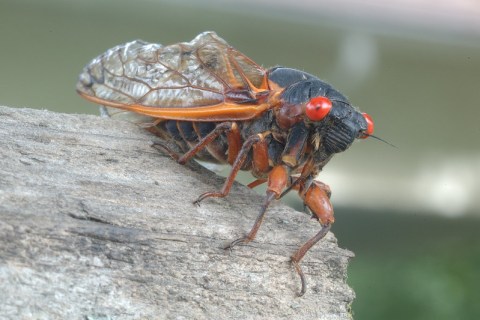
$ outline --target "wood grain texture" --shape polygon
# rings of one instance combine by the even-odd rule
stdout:
[[[156,138],[132,124],[88,115],[70,115],[38,110],[0,107],[0,318],[5,319],[323,319],[351,319],[350,308],[355,293],[346,285],[346,267],[353,253],[339,248],[332,232],[307,254],[302,263],[308,282],[308,291],[304,297],[296,298],[301,283],[288,259],[301,244],[319,230],[319,224],[304,214],[276,202],[270,209],[255,242],[230,251],[222,249],[233,240],[244,235],[252,225],[263,197],[239,184],[235,184],[229,197],[222,199],[206,199],[199,208],[191,203],[200,193],[221,187],[223,179],[194,163],[187,166],[179,165],[150,146]]]

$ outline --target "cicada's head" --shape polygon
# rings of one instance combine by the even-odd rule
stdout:
[[[308,79],[297,82],[286,88],[282,94],[283,103],[282,107],[278,108],[276,115],[277,124],[282,128],[290,128],[300,122],[307,128],[309,137],[313,150],[316,154],[321,153],[320,158],[327,158],[336,153],[344,151],[351,145],[356,138],[366,138],[373,134],[374,125],[370,116],[366,113],[362,113],[353,107],[345,96],[325,82],[317,79]]]
[[[336,94],[332,94],[331,97],[325,96],[319,96],[311,98],[305,105],[305,115],[304,120],[306,124],[313,131],[311,135],[311,141],[316,151],[321,148],[328,154],[338,153],[346,150],[353,142],[356,138],[363,139],[368,137],[373,134],[374,125],[372,119],[368,114],[360,112],[353,107],[344,99],[335,99]]]

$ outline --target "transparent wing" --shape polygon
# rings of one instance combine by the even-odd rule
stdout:
[[[269,91],[266,71],[247,57],[230,46],[213,32],[204,32],[190,42],[164,46],[137,40],[113,48],[91,61],[84,69],[79,78],[76,90],[85,98],[107,106],[120,108],[142,113],[139,108],[151,110],[154,108],[171,109],[205,107],[217,105],[228,106],[237,106],[243,104],[255,105],[258,94],[264,96]],[[151,116],[156,116],[151,113],[142,112]],[[137,109],[129,108],[137,105]]]
[[[113,118],[134,123],[142,127],[149,127],[154,126],[156,120],[154,117],[148,116],[134,112],[111,107],[107,107],[102,105],[99,109],[101,117]]]

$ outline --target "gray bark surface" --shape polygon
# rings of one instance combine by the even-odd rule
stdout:
[[[264,197],[239,184],[235,184],[229,196],[223,199],[206,199],[199,208],[191,203],[199,194],[221,188],[224,179],[193,163],[184,167],[152,148],[151,143],[156,137],[130,123],[86,115],[62,114],[38,110],[0,107],[0,319],[295,319],[351,319],[350,307],[355,295],[346,283],[347,262],[354,254],[338,247],[334,235],[330,233],[306,255],[302,263],[308,284],[308,291],[302,298],[295,297],[300,288],[300,279],[288,260],[298,247],[320,229],[318,222],[280,203],[273,204],[255,242],[230,250],[222,249],[232,241],[246,234],[254,221]]]

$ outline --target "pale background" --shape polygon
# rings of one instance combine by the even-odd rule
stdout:
[[[76,78],[85,63],[112,46],[138,38],[164,44],[190,40],[201,31],[213,30],[235,47],[265,67],[281,65],[305,70],[329,82],[349,97],[354,104],[372,116],[376,125],[375,134],[398,146],[394,148],[375,140],[360,141],[347,151],[333,159],[319,178],[332,186],[337,221],[333,229],[341,246],[353,250],[357,256],[352,262],[349,281],[359,296],[353,306],[356,319],[480,319],[479,291],[480,279],[480,237],[477,233],[480,220],[480,3],[476,1],[383,1],[377,0],[307,1],[171,1],[121,1],[0,0],[0,105],[40,108],[73,113],[97,113],[97,108],[78,97],[74,91]],[[293,205],[300,208],[299,200],[290,196]]]

